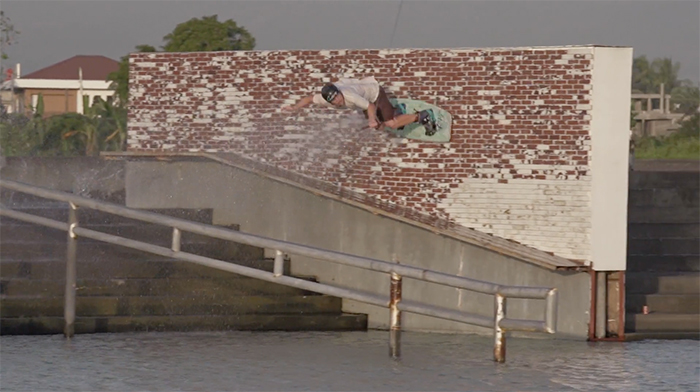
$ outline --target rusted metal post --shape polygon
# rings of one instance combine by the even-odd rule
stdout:
[[[69,203],[70,207],[69,212],[69,227],[67,241],[66,283],[64,301],[64,319],[65,323],[64,330],[64,336],[71,339],[74,335],[75,329],[76,301],[76,286],[77,268],[76,264],[77,242],[77,237],[73,231],[78,224],[77,213],[77,207],[74,203]]]
[[[501,328],[500,323],[505,317],[506,309],[506,298],[498,292],[495,296],[495,316],[494,333],[495,337],[494,348],[494,361],[501,363],[505,362],[506,352],[506,342],[505,331]]]
[[[398,304],[401,302],[402,294],[402,277],[395,272],[391,272],[390,291],[390,354],[393,359],[398,359],[400,356],[400,344],[401,322],[401,312],[398,308]]]
[[[173,227],[172,246],[172,250],[175,252],[179,252],[181,249],[181,231],[177,228]]]
[[[284,255],[282,251],[278,250],[276,250],[276,254],[275,256],[273,270],[273,274],[275,277],[282,276],[284,273]]]

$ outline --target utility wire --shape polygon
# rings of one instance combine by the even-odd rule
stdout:
[[[398,23],[402,5],[403,1],[404,0],[401,0],[399,4],[399,7],[397,12],[396,17],[391,36],[390,40],[390,44],[389,47],[392,48],[394,35],[395,34]]]

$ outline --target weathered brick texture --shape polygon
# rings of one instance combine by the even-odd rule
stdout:
[[[192,53],[139,53],[131,55],[128,147],[130,151],[233,152],[345,188],[429,215],[526,244],[567,258],[588,260],[590,256],[590,184],[591,140],[590,131],[592,47],[547,47],[543,48],[290,51],[259,51]],[[361,77],[373,75],[392,96],[424,100],[448,110],[453,116],[452,140],[443,144],[394,139],[379,131],[361,129],[366,123],[358,113],[313,107],[291,114],[280,111],[281,107],[319,90],[323,83],[341,77]]]

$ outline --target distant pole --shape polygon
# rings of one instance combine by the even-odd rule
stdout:
[[[661,83],[660,86],[660,98],[659,107],[661,112],[665,114],[666,113],[665,106],[665,88],[664,83]]]
[[[84,100],[83,97],[83,88],[82,71],[82,67],[79,67],[78,71],[79,81],[79,87],[78,102],[77,104],[80,109],[78,113],[85,114]]]

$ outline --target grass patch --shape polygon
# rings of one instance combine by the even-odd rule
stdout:
[[[644,137],[640,138],[635,141],[635,158],[640,159],[696,159],[700,160],[700,115],[696,114],[684,122],[678,131],[666,137]]]

